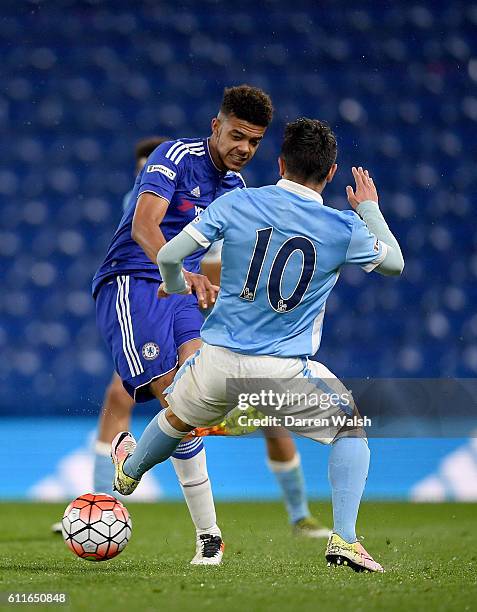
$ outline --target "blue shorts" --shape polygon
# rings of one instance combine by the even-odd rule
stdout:
[[[199,310],[195,295],[180,296],[176,295],[165,299],[157,299],[158,282],[151,279],[137,278],[133,276],[118,276],[102,285],[96,297],[96,314],[97,324],[101,334],[111,352],[116,370],[121,378],[125,388],[136,402],[144,402],[155,398],[149,389],[149,382],[175,369],[177,365],[179,347],[192,339],[200,338],[200,331],[203,321],[203,317]]]

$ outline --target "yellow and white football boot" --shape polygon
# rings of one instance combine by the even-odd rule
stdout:
[[[385,571],[381,565],[373,559],[359,542],[349,543],[342,539],[339,535],[332,533],[328,541],[325,556],[329,566],[348,566],[356,572],[379,572],[381,573]]]
[[[118,492],[123,495],[130,495],[137,487],[140,481],[129,476],[124,472],[123,467],[125,461],[134,451],[136,447],[136,442],[133,436],[128,432],[121,432],[112,440],[111,451],[111,456],[115,471],[113,486],[113,490]]]

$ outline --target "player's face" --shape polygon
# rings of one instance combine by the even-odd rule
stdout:
[[[264,135],[266,127],[258,126],[232,116],[226,116],[222,115],[212,121],[213,136],[212,137],[216,156],[224,169],[239,171],[249,162],[254,155]]]

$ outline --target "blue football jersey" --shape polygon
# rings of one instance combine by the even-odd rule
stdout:
[[[359,264],[367,271],[374,269],[386,257],[387,247],[374,236],[355,211],[339,211],[324,205],[321,196],[310,189],[282,178],[276,185],[233,191],[217,200],[184,230],[205,248],[213,241],[223,238],[221,289],[214,309],[204,323],[201,334],[204,341],[242,353],[293,357],[314,355],[319,347],[326,301],[338,278],[341,267],[346,264]]]
[[[137,277],[161,280],[157,265],[149,259],[143,250],[131,237],[132,222],[138,197],[143,193],[150,192],[163,198],[170,202],[160,228],[167,242],[176,235],[189,223],[206,209],[210,203],[218,197],[245,184],[240,174],[232,171],[223,172],[217,169],[212,160],[208,146],[208,139],[181,139],[163,143],[156,148],[137,177],[122,218],[109,246],[106,257],[93,278],[93,295],[95,295],[103,282],[116,275],[132,275]],[[199,272],[200,262],[206,251],[205,249],[195,253],[185,260],[184,268],[192,272]]]

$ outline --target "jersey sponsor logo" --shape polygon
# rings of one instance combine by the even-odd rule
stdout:
[[[376,241],[373,247],[373,249],[375,252],[379,252],[379,239],[376,239]]]
[[[195,209],[195,215],[197,216],[202,214],[204,210],[205,209],[199,206],[198,206],[191,202],[187,200],[183,200],[181,204],[177,206],[177,209],[182,212],[186,212],[190,210]]]
[[[192,222],[193,223],[199,223],[201,219],[201,215],[203,214],[204,210],[204,209],[198,206],[195,206],[195,215],[196,215]]]
[[[155,172],[159,172],[168,177],[169,179],[174,180],[176,176],[176,172],[175,172],[169,168],[163,165],[157,164],[153,165],[149,165],[147,168],[146,172],[149,173]]]
[[[159,346],[156,343],[152,342],[147,342],[149,343],[144,344],[142,348],[142,355],[144,359],[149,360],[153,360],[157,358],[159,356],[160,350]]]
[[[177,206],[178,210],[182,212],[186,212],[194,208],[195,206],[195,204],[187,200],[182,200],[181,204]]]
[[[200,197],[201,193],[200,191],[200,187],[198,186],[195,187],[195,188],[191,190],[191,194],[196,197]]]

